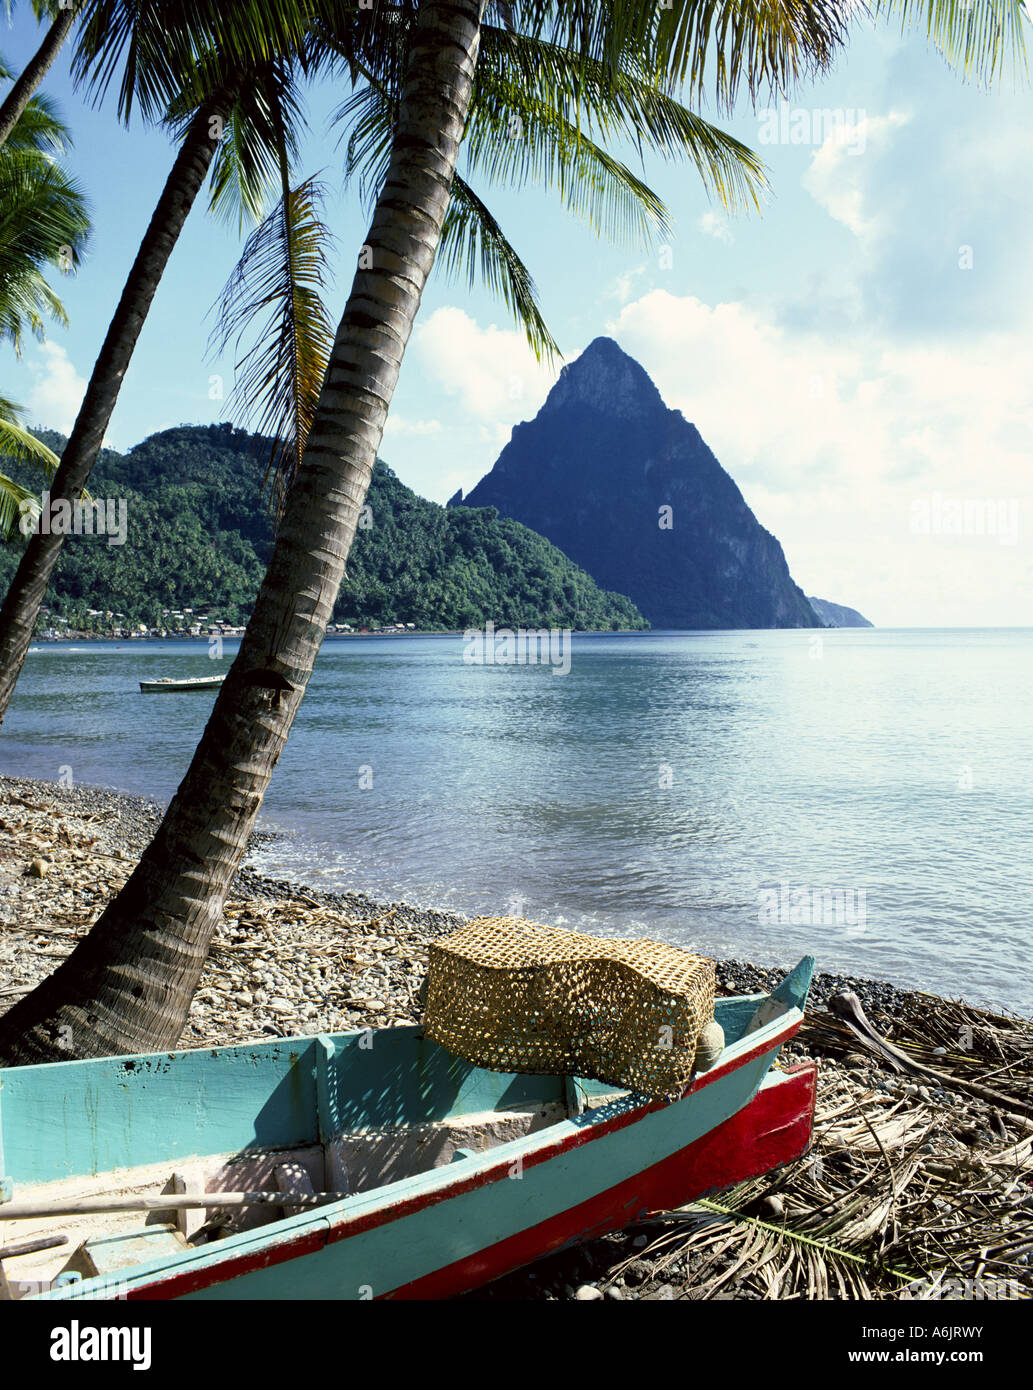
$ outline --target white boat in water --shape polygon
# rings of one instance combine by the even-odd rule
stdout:
[[[164,678],[154,681],[140,681],[140,689],[142,693],[151,693],[189,690],[193,691],[218,689],[221,685],[225,678],[224,673],[216,676],[182,679]]]

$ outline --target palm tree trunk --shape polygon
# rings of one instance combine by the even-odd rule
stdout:
[[[86,938],[52,976],[0,1019],[0,1064],[14,1064],[168,1048],[180,1036],[224,901],[311,674],[339,588],[406,346],[438,245],[470,99],[484,0],[424,0],[420,5],[391,160],[368,236],[374,266],[358,271],[338,330],[301,467],[292,485],[268,570],[245,634],[184,780],[136,870]]]
[[[149,224],[98,357],[72,431],[50,489],[51,500],[74,500],[82,494],[103,442],[125,374],[156,291],[174,247],[211,164],[218,143],[212,139],[210,121],[226,103],[225,94],[203,105],[192,121]],[[4,718],[29,647],[46,590],[65,538],[63,534],[34,533],[29,540],[0,611],[0,725]]]
[[[0,108],[0,149],[4,144],[52,65],[69,32],[75,16],[74,8],[70,7],[59,11],[35,55],[16,80]]]

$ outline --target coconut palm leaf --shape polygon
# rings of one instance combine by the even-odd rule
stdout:
[[[485,24],[465,142],[472,173],[479,164],[493,179],[522,183],[569,167],[569,153],[584,138],[581,167],[568,169],[577,184],[590,175],[602,187],[618,172],[615,161],[599,161],[597,141],[620,139],[668,159],[687,158],[695,163],[709,193],[716,193],[730,210],[757,203],[766,184],[762,163],[750,149],[674,99],[633,55],[619,72],[608,73],[604,64],[546,41]],[[334,122],[350,126],[347,170],[363,169],[362,197],[372,201],[382,180],[399,98],[398,84],[408,35],[402,25],[395,25],[394,49],[381,56],[381,70],[350,51],[344,57],[363,82],[335,114]],[[618,207],[629,192],[644,205],[647,221],[655,216],[658,199],[633,177],[619,176]],[[575,198],[570,210],[580,210]]]
[[[42,339],[48,317],[64,324],[68,321],[58,296],[44,275],[44,266],[53,265],[66,273],[78,268],[90,229],[86,200],[79,187],[55,161],[31,148],[13,148],[10,142],[0,154],[0,342],[8,340],[20,354],[26,330]]]
[[[236,363],[236,380],[231,402],[255,432],[272,440],[266,474],[272,512],[279,517],[291,481],[303,453],[333,342],[333,327],[321,295],[327,284],[330,235],[319,214],[325,190],[314,177],[285,193],[277,206],[251,235],[217,305],[218,322],[211,338],[218,352],[225,351],[232,338],[236,347],[253,334],[257,340]]]
[[[0,541],[8,541],[18,532],[21,519],[26,516],[34,517],[39,514],[40,504],[37,497],[8,476],[0,473]],[[2,446],[6,433],[6,422],[0,419],[0,446]]]
[[[30,433],[21,423],[21,409],[11,401],[0,397],[0,456],[22,463],[39,466],[48,478],[53,476],[59,462],[58,456],[45,444]]]
[[[282,193],[281,165],[283,157],[292,165],[298,157],[301,140],[307,124],[298,79],[298,63],[286,57],[252,67],[243,85],[238,82],[211,167],[209,208],[217,217],[241,231],[261,221]],[[165,122],[180,140],[196,111],[192,90],[185,90],[170,105]],[[210,63],[208,80],[215,89],[226,80],[219,63]]]
[[[127,122],[135,105],[147,120],[161,120],[183,92],[186,80],[196,108],[212,91],[213,65],[217,65],[224,78],[274,60],[284,53],[301,53],[315,8],[311,0],[243,0],[228,6],[224,0],[180,0],[171,16],[167,7],[148,0],[82,0],[83,14],[72,67],[73,76],[97,104],[102,100],[116,75],[120,73],[117,104],[118,117]]]
[[[0,396],[0,456],[41,470],[46,479],[52,478],[59,462],[58,457],[41,441],[37,439],[22,425],[20,408],[12,402]],[[13,479],[0,472],[0,539],[7,541],[18,528],[18,523],[27,510],[32,516],[38,515],[40,506],[38,497]]]
[[[1016,73],[1028,73],[1028,61],[1025,41],[1029,12],[1022,0],[875,0],[872,9],[876,18],[892,21],[899,18],[901,31],[923,27],[927,37],[953,67],[987,86],[1002,75],[1008,62]]]
[[[551,43],[487,25],[483,31],[478,83],[472,105],[471,126],[476,126],[484,111],[497,136],[500,115],[517,114],[524,121],[524,96],[529,95],[537,107],[558,112],[593,138],[620,139],[634,144],[641,156],[648,151],[666,159],[688,158],[697,168],[708,191],[716,194],[731,211],[748,204],[756,205],[767,184],[761,162],[750,149],[678,101],[633,60],[616,73],[608,73],[603,63],[587,59]]]
[[[494,182],[521,186],[531,179],[558,190],[569,211],[583,218],[599,233],[617,241],[635,237],[647,242],[655,231],[665,236],[670,230],[667,212],[660,199],[637,175],[568,120],[514,84],[478,111],[479,119],[468,124],[465,146],[468,171],[483,173]],[[390,152],[393,125],[391,100],[385,91],[370,82],[345,102],[335,116],[335,122],[354,122],[347,146],[345,175],[361,171],[360,193],[370,203],[379,193]]]
[[[3,150],[32,149],[44,154],[60,156],[68,152],[73,144],[70,132],[59,116],[57,104],[45,94],[39,92],[26,106],[5,145]]]
[[[747,147],[697,115],[649,81],[636,57],[611,80],[602,62],[496,25],[485,25],[465,143],[468,168],[500,183],[521,184],[533,179],[558,188],[569,210],[584,217],[603,236],[647,242],[655,232],[666,236],[670,230],[665,206],[638,176],[607,152],[597,138],[632,140],[641,154],[647,149],[669,158],[687,157],[695,164],[709,193],[715,193],[730,210],[757,204],[766,184],[762,163]],[[374,201],[385,177],[400,96],[398,89],[408,38],[408,22],[397,14],[388,39],[378,36],[374,67],[360,44],[331,41],[329,46],[359,84],[333,117],[347,132],[345,171],[349,177],[359,174],[359,192],[365,204]],[[453,197],[458,204],[446,223],[445,266],[452,271],[482,272],[488,285],[502,294],[537,355],[555,349],[536,300],[532,277],[467,178],[457,178]],[[326,52],[311,59],[314,66],[332,61]]]
[[[846,37],[847,8],[837,0],[716,0],[672,0],[670,6],[628,4],[604,6],[585,0],[557,4],[552,0],[522,0],[515,6],[521,31],[533,37],[547,39],[578,54],[586,63],[598,57],[611,75],[625,66],[630,54],[637,54],[653,78],[684,86],[690,105],[697,106],[711,93],[719,109],[729,110],[742,84],[754,99],[762,92],[782,93],[797,82],[826,71]]]
[[[43,3],[39,0],[34,0],[32,8],[38,21],[46,18],[51,21],[40,45],[0,101],[0,149],[6,146],[23,118],[28,107],[65,41],[77,17],[74,4],[59,4],[54,0]],[[0,62],[0,78],[10,80],[14,75]],[[9,0],[5,8],[10,13]]]
[[[655,231],[664,236],[670,233],[669,217],[659,197],[633,172],[592,137],[586,122],[579,125],[518,84],[503,85],[475,110],[465,141],[466,166],[471,174],[482,173],[494,183],[523,187],[529,182],[558,192],[568,210],[589,223],[598,233],[616,242],[634,238],[648,243]],[[734,172],[735,159],[729,151],[723,160],[720,140],[711,140],[703,174],[717,173],[716,187],[728,190],[730,178],[748,187],[748,173],[760,167],[754,156],[746,167]],[[692,135],[699,150],[699,135],[708,124],[700,121],[700,130]]]
[[[528,270],[490,211],[458,173],[453,180],[451,200],[442,232],[440,253],[446,268],[452,274],[466,272],[470,285],[475,284],[478,275],[491,290],[501,296],[517,321],[523,325],[528,342],[538,359],[563,356],[544,320],[534,282]]]

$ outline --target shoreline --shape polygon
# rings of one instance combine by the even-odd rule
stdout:
[[[467,914],[433,905],[378,898],[360,890],[336,891],[259,874],[249,863],[253,848],[279,838],[279,831],[254,830],[245,858],[231,885],[226,902],[234,919],[239,915],[242,904],[266,904],[296,901],[350,917],[356,922],[390,919],[397,926],[441,936],[471,919]],[[10,791],[27,798],[35,794],[53,799],[55,805],[66,805],[68,813],[106,814],[115,821],[110,836],[99,841],[114,846],[114,855],[98,849],[96,853],[116,859],[138,853],[148,841],[166,807],[159,801],[117,789],[76,784],[70,788],[42,779],[0,776],[0,798]],[[811,1004],[824,1004],[830,994],[847,988],[857,994],[876,1027],[916,994],[926,998],[938,997],[875,978],[815,970],[810,994]],[[716,960],[718,981],[727,993],[759,993],[770,989],[797,961],[787,958],[783,966],[764,966],[730,957]],[[951,998],[945,1002],[958,1003],[988,1016],[1011,1017],[1009,1011]],[[4,867],[0,859],[0,902],[5,888]],[[0,960],[0,1008],[2,1012],[3,971]]]
[[[764,1264],[735,1266],[737,1239],[791,1218],[813,1240],[812,1208],[829,1213],[829,1190],[846,1197],[868,1185],[867,1226],[857,1215],[832,1239],[867,1256],[858,1298],[900,1298],[901,1281],[882,1269],[886,1232],[897,1228],[895,1267],[914,1266],[930,1231],[927,1259],[946,1244],[946,1269],[968,1270],[970,1277],[1002,1281],[1001,1262],[982,1258],[1015,1218],[1029,1231],[1028,1248],[1008,1249],[1007,1274],[1027,1299],[1033,1292],[1033,1120],[1029,1120],[1033,1090],[1033,1022],[875,980],[817,972],[802,1032],[785,1050],[787,1062],[819,1061],[819,1098],[813,1154],[732,1194],[741,1209],[725,1220],[731,1274],[709,1293],[698,1292],[715,1222],[640,1226],[549,1257],[464,1297],[478,1299],[847,1297],[857,1268],[840,1254],[822,1257],[839,1278],[839,1291],[764,1294]],[[258,831],[232,884],[179,1047],[188,1048],[419,1022],[417,994],[426,966],[427,942],[469,920],[463,914],[410,903],[380,901],[360,891],[334,892],[261,876],[247,865],[252,849],[270,834]],[[111,790],[0,776],[0,1014],[52,972],[126,880],[164,812],[159,802]],[[942,1068],[941,1085],[889,1071],[824,1007],[831,993],[853,990],[873,1026],[926,1065]],[[726,994],[765,992],[785,971],[736,960],[717,961],[718,990]],[[1006,1092],[1004,1108],[974,1098],[963,1087],[985,1074]],[[907,1171],[907,1222],[903,1222],[901,1172]],[[954,1038],[968,1030],[974,1045],[965,1053]],[[971,1190],[984,1184],[973,1218]],[[921,1180],[927,1201],[914,1200]]]

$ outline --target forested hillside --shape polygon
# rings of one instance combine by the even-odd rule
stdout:
[[[272,531],[262,492],[263,460],[252,435],[225,425],[177,427],[154,435],[124,455],[104,450],[89,487],[93,498],[126,498],[128,523],[126,544],[110,546],[103,536],[72,536],[66,541],[47,602],[52,612],[85,627],[87,609],[121,613],[127,621],[161,627],[164,610],[193,609],[234,625],[246,620],[268,558]],[[631,600],[605,592],[553,545],[518,522],[499,517],[495,507],[447,509],[418,497],[378,460],[367,501],[369,509],[354,544],[334,616],[335,622],[369,626],[411,622],[423,630],[456,630],[485,624],[570,627],[593,630],[647,627]],[[23,544],[18,538],[0,549],[0,593],[7,588]],[[41,486],[11,463],[2,467],[29,486]],[[40,435],[59,454],[65,438],[44,431]]]

